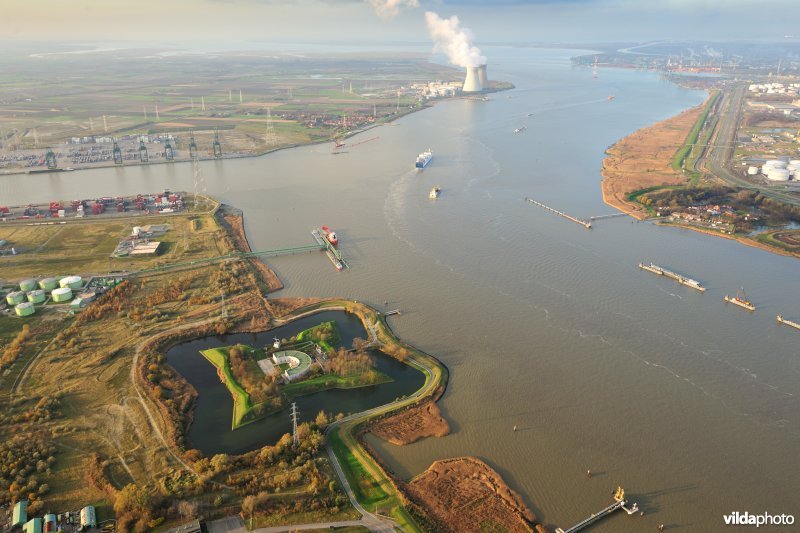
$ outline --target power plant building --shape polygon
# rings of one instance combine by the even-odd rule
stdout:
[[[465,79],[462,90],[463,93],[477,93],[485,91],[488,87],[488,79],[486,67],[486,63],[482,65],[467,67]]]

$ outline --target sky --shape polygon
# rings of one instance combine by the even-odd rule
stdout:
[[[559,43],[645,41],[665,39],[768,39],[781,40],[786,35],[800,36],[800,0],[408,0],[3,0],[0,30],[0,41],[59,40],[93,41],[126,40],[157,43],[256,41],[281,42],[429,42],[424,13],[430,10],[445,18],[455,15],[472,31],[475,43],[506,42]]]

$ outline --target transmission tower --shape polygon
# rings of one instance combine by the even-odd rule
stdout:
[[[298,416],[299,414],[297,410],[296,404],[294,401],[292,404],[291,410],[292,426],[293,442],[296,447],[299,443],[298,426]]]
[[[272,119],[271,112],[270,108],[267,108],[267,121],[265,135],[265,143],[267,147],[274,146],[277,142]]]

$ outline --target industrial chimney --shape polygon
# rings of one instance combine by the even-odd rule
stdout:
[[[464,83],[462,90],[463,93],[472,93],[481,92],[483,89],[479,76],[479,71],[480,67],[467,67],[466,77]]]

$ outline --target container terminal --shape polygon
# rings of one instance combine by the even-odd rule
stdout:
[[[778,323],[784,324],[791,327],[798,329],[800,329],[800,323],[795,322],[787,319],[785,318],[781,315],[777,315],[776,319]]]
[[[165,190],[160,193],[110,197],[110,196],[68,201],[55,200],[48,203],[23,205],[19,206],[0,206],[0,222],[15,221],[38,221],[49,219],[84,218],[84,217],[141,214],[167,214],[180,212],[186,209],[186,199],[184,193]]]
[[[681,275],[659,266],[652,263],[647,264],[639,263],[639,268],[648,271],[657,275],[662,275],[668,278],[673,279],[686,286],[702,292],[706,291],[705,287],[701,286],[699,282],[693,279]]]

